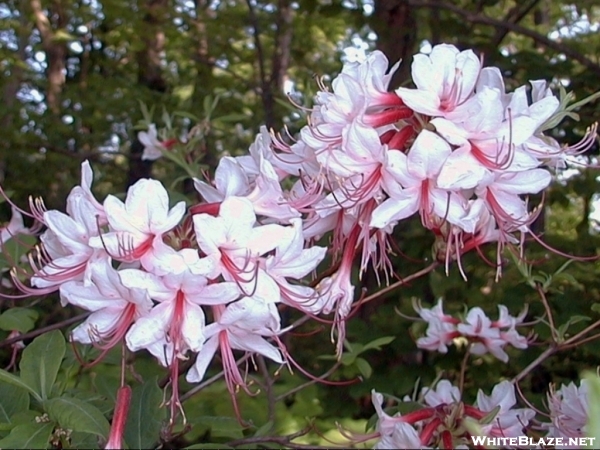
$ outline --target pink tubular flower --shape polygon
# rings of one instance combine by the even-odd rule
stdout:
[[[353,262],[360,232],[359,226],[355,225],[350,234],[346,243],[338,270],[332,275],[321,280],[315,289],[320,297],[319,302],[322,306],[322,312],[328,314],[335,310],[334,324],[332,331],[332,342],[334,339],[334,332],[337,332],[337,346],[336,353],[338,357],[341,357],[345,335],[345,323],[354,299],[354,287],[351,281],[352,264]]]
[[[186,360],[188,349],[196,353],[202,349],[205,339],[205,316],[201,305],[218,305],[230,302],[239,297],[239,291],[234,283],[222,283],[208,284],[208,280],[201,275],[193,274],[189,271],[168,274],[162,277],[158,277],[149,273],[134,269],[129,269],[124,284],[131,288],[135,287],[145,289],[150,297],[158,303],[149,313],[137,320],[126,335],[126,342],[129,349],[135,351],[145,348],[157,358],[162,365],[169,367],[172,386],[170,405],[172,422],[181,406],[179,395],[179,360]]]
[[[420,338],[416,340],[417,347],[432,351],[436,350],[441,353],[447,353],[448,349],[447,346],[450,345],[455,338],[460,336],[456,326],[461,321],[443,313],[442,305],[443,301],[440,298],[437,304],[434,308],[429,309],[423,308],[419,305],[417,312],[428,324],[425,337]]]
[[[183,358],[188,349],[192,351],[199,351],[203,345],[205,317],[201,305],[213,305],[229,303],[239,297],[239,290],[234,282],[226,282],[210,284],[205,277],[187,271],[175,274],[173,273],[160,277],[135,269],[122,270],[122,280],[127,287],[147,290],[149,296],[158,303],[149,313],[137,320],[126,336],[127,345],[133,352],[145,347],[165,366],[170,365],[174,358]]]
[[[301,130],[301,139],[317,153],[338,147],[342,144],[344,131],[351,123],[358,121],[374,128],[392,124],[412,115],[412,111],[404,106],[397,94],[387,92],[387,86],[398,65],[394,66],[387,74],[388,62],[383,53],[376,51],[371,54],[364,63],[353,63],[345,64],[340,75],[332,81],[332,92],[322,91],[317,94],[317,105],[314,109],[308,125]]]
[[[465,323],[462,323],[457,326],[458,331],[473,342],[470,352],[476,355],[481,355],[490,352],[497,358],[504,362],[508,362],[508,355],[504,352],[502,348],[505,344],[504,340],[500,336],[500,332],[497,328],[493,328],[490,320],[480,308],[476,307],[469,311],[465,319]]]
[[[83,195],[69,196],[68,203],[69,215],[53,210],[43,213],[43,219],[48,228],[41,238],[43,245],[36,259],[30,258],[34,273],[31,279],[31,285],[39,290],[32,290],[16,283],[23,291],[33,293],[52,292],[68,281],[80,281],[89,282],[90,273],[89,266],[97,259],[106,256],[104,250],[95,248],[90,244],[94,237],[98,235],[98,225],[95,214],[96,209]]]
[[[123,447],[123,437],[127,420],[127,416],[131,400],[132,391],[130,387],[126,385],[119,388],[117,395],[115,408],[110,430],[109,438],[104,448],[113,450],[122,449]]]
[[[82,281],[71,281],[63,284],[60,288],[61,301],[64,307],[67,303],[83,308],[92,312],[85,322],[77,327],[72,334],[73,340],[83,343],[98,343],[103,349],[110,349],[123,339],[133,322],[148,313],[152,307],[152,302],[144,290],[124,287],[122,276],[127,276],[127,272],[118,272],[112,268],[108,260],[100,260],[92,265],[91,284],[86,286]]]
[[[396,93],[408,107],[419,113],[434,117],[439,116],[463,116],[464,103],[471,97],[481,69],[481,63],[472,50],[460,51],[451,45],[441,44],[433,47],[430,55],[419,54],[414,56],[412,67],[412,76],[417,89],[397,88]]]
[[[499,408],[490,425],[492,426],[488,432],[490,436],[503,437],[517,437],[523,435],[523,430],[535,416],[535,412],[528,408],[512,409],[516,403],[516,399],[514,391],[514,385],[508,381],[502,381],[494,387],[490,396],[486,396],[480,389],[478,392],[475,407],[488,414]]]
[[[397,414],[391,417],[382,410],[383,395],[373,392],[372,398],[378,417],[377,434],[380,439],[375,448],[439,448],[443,449],[468,448],[472,441],[471,431],[476,424],[479,435],[494,437],[505,437],[522,436],[535,414],[533,410],[527,408],[512,409],[516,402],[513,385],[509,382],[503,381],[494,387],[491,396],[486,396],[480,390],[474,407],[465,403],[461,398],[460,391],[447,380],[440,380],[434,388],[423,388],[418,401],[422,407],[407,414]]]
[[[508,362],[508,354],[504,351],[504,347],[509,344],[516,348],[523,349],[528,347],[528,339],[516,332],[516,326],[522,323],[527,311],[527,308],[517,317],[511,317],[505,305],[499,305],[499,320],[493,321],[487,317],[481,308],[477,307],[470,309],[463,321],[445,314],[442,308],[442,300],[440,299],[434,308],[429,309],[419,306],[414,308],[428,324],[426,335],[416,340],[418,348],[444,353],[448,351],[447,347],[458,337],[466,338],[471,344],[469,348],[470,353],[477,355],[482,355],[489,352],[497,358],[504,362]]]
[[[205,342],[198,354],[195,364],[187,373],[186,380],[191,383],[200,382],[204,377],[205,373],[217,350],[220,350],[226,384],[234,405],[238,418],[240,417],[236,397],[239,387],[252,396],[245,378],[241,373],[232,350],[238,350],[262,355],[282,365],[284,361],[280,352],[264,338],[275,336],[280,333],[280,317],[274,304],[261,301],[251,297],[247,297],[228,305],[216,305],[212,307],[215,321],[207,326],[204,332]]]
[[[180,202],[170,209],[168,193],[159,181],[147,179],[141,179],[128,189],[125,203],[110,194],[105,200],[104,206],[110,228],[109,232],[91,240],[91,244],[96,248],[105,248],[111,257],[118,260],[127,262],[140,261],[143,267],[153,271],[156,257],[154,253],[162,242],[163,235],[175,227],[181,220],[185,212],[185,202]]]
[[[382,407],[383,403],[383,395],[372,390],[372,401],[378,417],[377,427],[377,431],[379,435],[379,441],[375,444],[374,449],[407,448],[430,448],[428,447],[423,447],[418,433],[410,423],[405,422],[405,418],[398,414],[392,417],[385,413]]]
[[[144,160],[148,160],[152,161],[161,158],[163,154],[173,143],[177,142],[176,140],[172,140],[164,142],[160,140],[159,141],[157,129],[155,124],[150,124],[147,132],[142,130],[138,134],[138,140],[143,144],[144,148],[141,159]]]
[[[252,164],[247,161],[242,164],[242,157],[235,158],[225,157],[221,159],[215,173],[214,187],[200,180],[194,179],[195,186],[205,200],[210,203],[220,203],[228,197],[243,197],[248,199],[252,204],[256,214],[282,221],[286,221],[300,215],[297,211],[289,205],[284,196],[278,177],[272,164],[259,152],[256,161],[253,157],[248,157]]]
[[[325,256],[327,248],[315,246],[308,248],[304,248],[304,239],[302,229],[302,223],[300,219],[293,219],[290,230],[293,237],[284,241],[275,250],[275,254],[267,257],[264,261],[262,270],[275,282],[279,289],[281,302],[298,309],[312,314],[319,313],[322,308],[317,295],[314,289],[298,284],[291,284],[289,280],[299,280],[315,269]]]
[[[423,224],[430,229],[433,225],[436,216],[456,225],[465,214],[466,201],[462,197],[453,192],[438,188],[435,181],[446,159],[450,155],[451,151],[449,144],[433,133],[426,130],[419,134],[407,156],[398,151],[390,152],[389,159],[395,158],[395,162],[390,163],[390,171],[401,188],[388,188],[389,198],[376,208],[372,216],[371,227],[382,228],[391,223],[408,217],[416,212],[420,212]]]
[[[23,221],[23,217],[19,211],[19,210],[14,207],[12,209],[12,215],[10,221],[4,226],[0,228],[0,246],[14,237],[20,234],[29,234],[32,232],[27,228],[25,227]]]
[[[587,426],[589,419],[589,385],[587,380],[581,380],[579,388],[572,382],[568,385],[563,385],[557,391],[552,385],[548,394],[548,406],[550,415],[551,423],[543,424],[548,431],[547,436],[552,437],[574,438],[587,436]],[[576,448],[565,445],[557,448]]]
[[[215,278],[219,275],[244,287],[246,295],[251,295],[256,288],[257,264],[257,258],[272,250],[291,237],[288,227],[272,224],[257,226],[256,216],[252,204],[248,199],[236,197],[229,197],[223,201],[220,207],[218,216],[214,217],[208,214],[197,214],[193,216],[194,226],[197,241],[201,251],[209,258],[215,262],[215,270],[208,278]]]

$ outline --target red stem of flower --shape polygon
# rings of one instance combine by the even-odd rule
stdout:
[[[221,203],[217,202],[218,203],[208,203],[198,204],[190,207],[189,210],[190,214],[193,215],[205,213],[215,217],[219,214]]]
[[[130,386],[126,385],[119,388],[117,395],[116,403],[112,422],[108,441],[104,449],[123,449],[122,440],[132,393]]]
[[[435,418],[424,427],[422,431],[420,436],[420,440],[422,445],[426,445],[431,439],[434,433],[438,426],[442,423],[439,418]]]
[[[411,424],[415,424],[417,422],[431,418],[435,413],[435,408],[426,408],[419,410],[415,411],[405,414],[401,416],[403,422]]]

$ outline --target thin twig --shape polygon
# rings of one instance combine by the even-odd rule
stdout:
[[[8,346],[17,342],[33,338],[50,331],[57,329],[63,328],[78,322],[86,318],[91,312],[87,312],[77,316],[64,320],[60,322],[43,327],[24,334],[22,334],[13,338],[6,339],[0,343],[0,348]]]
[[[562,346],[566,346],[571,344],[587,334],[590,331],[600,326],[600,320],[599,320],[594,323],[590,325],[580,332],[568,339],[563,343],[562,342]]]
[[[570,344],[563,343],[560,348],[561,352],[563,350],[567,350],[574,347],[587,343],[588,343],[596,339],[600,338],[600,334],[596,334],[596,335],[586,337],[577,342]]]
[[[340,367],[341,363],[338,361],[327,371],[322,375],[314,379],[312,379],[300,385],[295,387],[284,393],[274,398],[276,403],[287,397],[295,393],[300,391],[309,386],[326,379],[332,374]]]
[[[550,306],[544,291],[541,285],[537,284],[536,288],[539,294],[547,315],[552,337],[553,342],[558,343],[559,340],[556,328],[554,322],[554,320]]]
[[[359,304],[363,305],[371,301],[376,299],[380,296],[385,294],[397,288],[398,287],[408,283],[413,280],[429,273],[439,266],[439,261],[435,261],[426,267],[380,290],[375,293],[368,296],[363,299]]]
[[[262,355],[257,355],[256,359],[258,364],[259,369],[264,379],[264,381],[260,384],[265,390],[267,398],[268,421],[271,421],[271,426],[268,432],[272,432],[275,425],[275,409],[276,399],[274,394],[273,387],[274,381],[269,372],[264,358]]]
[[[459,391],[463,394],[464,385],[465,379],[466,368],[470,355],[471,344],[470,343],[466,349],[466,350],[465,354],[461,363],[460,371],[459,386]]]
[[[551,343],[549,347],[516,376],[513,378],[512,383],[516,383],[520,381],[536,367],[558,350],[557,344]]]

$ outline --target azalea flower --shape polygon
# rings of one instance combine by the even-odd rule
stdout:
[[[472,406],[461,400],[461,394],[458,388],[448,381],[443,379],[438,382],[435,388],[423,388],[416,402],[423,405],[415,410],[412,404],[412,412],[405,414],[396,414],[392,417],[385,413],[382,408],[383,396],[373,391],[372,398],[378,417],[376,436],[380,438],[375,448],[431,448],[426,446],[431,445],[435,448],[468,448],[472,441],[471,431],[474,425],[478,424],[478,435],[493,437],[515,437],[523,435],[523,429],[527,427],[535,415],[534,411],[527,408],[513,409],[516,402],[513,385],[507,381],[503,381],[494,387],[491,396],[486,396],[480,389],[476,403]],[[410,397],[403,400],[415,403]],[[488,423],[491,415],[492,422]],[[467,426],[467,420],[471,426]]]
[[[430,116],[464,117],[465,104],[473,93],[481,68],[481,62],[471,49],[460,52],[454,45],[441,44],[434,46],[429,55],[419,54],[415,55],[411,69],[412,79],[418,89],[399,88],[395,91],[405,104],[416,112]]]
[[[461,393],[459,389],[447,380],[441,380],[436,384],[435,388],[423,388],[421,391],[421,395],[425,403],[431,407],[436,407],[440,405],[450,404],[460,402],[461,398]]]
[[[0,245],[3,244],[19,234],[30,234],[31,232],[28,228],[24,226],[23,217],[17,208],[13,207],[11,208],[12,214],[10,221],[4,226],[0,228]]]
[[[225,157],[221,159],[215,173],[214,187],[198,179],[193,180],[196,188],[207,203],[220,203],[228,197],[244,197],[251,201],[256,214],[276,219],[283,222],[295,217],[299,217],[299,213],[293,208],[285,198],[277,175],[271,163],[261,155],[258,155],[259,159],[257,163],[259,173],[255,174],[248,173],[248,167],[240,164],[240,158]]]
[[[228,305],[216,305],[212,307],[215,321],[207,326],[204,332],[205,341],[197,357],[195,364],[187,373],[186,380],[191,383],[200,382],[204,377],[205,373],[217,350],[220,350],[226,384],[234,405],[238,419],[240,415],[236,399],[236,393],[240,387],[247,393],[252,395],[245,378],[241,373],[232,350],[241,350],[252,354],[256,353],[268,358],[279,364],[284,362],[281,352],[264,338],[275,336],[280,333],[280,319],[275,305],[251,297],[247,297]]]
[[[161,158],[166,148],[163,144],[163,142],[158,139],[158,135],[157,130],[155,124],[150,124],[148,130],[149,131],[142,131],[138,132],[138,140],[143,144],[144,148],[141,159],[144,160],[148,160],[152,161]]]
[[[63,306],[71,304],[93,312],[85,321],[72,332],[72,340],[86,344],[99,343],[103,348],[110,349],[124,337],[132,323],[149,312],[153,305],[146,291],[138,288],[126,288],[122,279],[132,272],[118,272],[111,267],[108,260],[94,262],[91,268],[91,278],[92,284],[86,285],[80,281],[72,281],[62,284],[60,288],[61,302]]]
[[[276,283],[279,289],[281,302],[296,308],[313,314],[320,312],[323,307],[315,290],[307,286],[292,284],[288,280],[300,280],[316,268],[325,256],[327,250],[325,247],[313,246],[309,248],[304,248],[304,238],[302,230],[302,223],[300,219],[293,219],[291,228],[292,238],[285,241],[275,249],[275,254],[267,257],[264,261],[262,270]]]
[[[95,248],[92,244],[93,239],[99,234],[98,223],[95,218],[97,209],[85,196],[77,194],[69,197],[68,205],[69,215],[55,210],[46,211],[43,215],[43,222],[48,228],[40,238],[43,244],[36,259],[30,258],[30,262],[34,271],[30,281],[31,285],[39,290],[32,290],[24,286],[13,276],[13,281],[25,292],[35,293],[50,292],[56,290],[64,283],[70,281],[83,281],[88,284],[91,274],[90,265],[100,258],[104,258],[106,254],[103,248]]]
[[[490,396],[486,396],[481,389],[478,392],[475,407],[486,413],[497,411],[491,423],[488,432],[490,436],[505,437],[518,437],[524,435],[523,430],[535,416],[535,412],[529,408],[513,409],[516,403],[516,399],[514,389],[514,385],[508,381],[502,381],[494,387]]]
[[[390,160],[389,171],[398,186],[386,184],[387,192],[390,197],[374,210],[370,226],[378,228],[382,228],[393,222],[406,218],[419,211],[424,225],[429,228],[433,225],[434,217],[442,218],[453,224],[459,224],[461,219],[465,214],[466,201],[457,193],[439,188],[435,181],[445,161],[451,155],[451,149],[448,143],[432,132],[424,130],[418,136],[410,150],[408,156],[399,151],[390,151],[388,156]]]
[[[524,349],[528,347],[528,339],[517,332],[516,326],[522,323],[527,311],[527,308],[517,317],[511,317],[505,305],[499,305],[499,318],[495,322],[488,318],[481,308],[477,307],[470,309],[463,321],[443,313],[442,300],[440,299],[434,308],[428,309],[419,305],[416,309],[418,313],[428,324],[425,336],[417,339],[416,343],[418,348],[446,353],[450,344],[458,337],[464,337],[471,343],[469,350],[471,354],[480,355],[490,353],[504,362],[508,362],[508,354],[504,351],[504,347],[509,344],[516,348]]]
[[[136,269],[121,270],[123,284],[130,288],[144,289],[150,298],[158,302],[146,315],[137,320],[126,336],[127,345],[133,352],[146,347],[164,366],[170,365],[175,357],[180,358],[184,356],[188,349],[195,352],[201,350],[204,340],[205,315],[200,305],[210,305],[225,304],[238,298],[240,294],[235,283],[227,282],[209,284],[206,278],[188,271],[176,274],[172,273],[161,277]]]
[[[214,217],[208,214],[197,214],[193,216],[194,227],[197,241],[201,251],[209,258],[215,262],[215,271],[208,277],[215,278],[220,274],[228,280],[237,282],[241,286],[245,286],[247,296],[256,288],[257,258],[274,249],[292,236],[288,228],[275,224],[256,226],[256,217],[252,204],[248,199],[236,197],[229,197],[220,205],[218,217]]]
[[[382,407],[383,401],[383,395],[372,390],[372,401],[378,417],[377,427],[377,431],[379,439],[373,448],[375,449],[406,448],[431,448],[429,447],[424,447],[416,429],[408,423],[404,421],[405,419],[399,413],[392,417],[385,413]]]
[[[551,422],[544,424],[544,428],[548,429],[548,437],[559,437],[568,438],[583,437],[587,436],[587,432],[589,419],[589,393],[590,389],[588,380],[581,380],[579,388],[572,382],[567,385],[563,385],[557,390],[552,385],[548,394],[548,405]],[[576,448],[565,445],[559,448]]]
[[[129,188],[125,202],[120,201],[117,197],[110,195],[104,200],[104,207],[110,228],[109,232],[94,238],[89,242],[96,248],[104,248],[112,258],[126,262],[138,261],[148,270],[153,270],[157,256],[154,251],[160,251],[163,235],[179,224],[185,212],[185,202],[179,202],[173,208],[169,208],[169,200],[167,191],[159,181],[147,179],[141,179]]]

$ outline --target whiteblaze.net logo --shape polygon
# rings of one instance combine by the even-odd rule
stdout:
[[[484,446],[493,447],[504,446],[535,447],[543,447],[566,446],[578,448],[583,447],[590,447],[594,445],[595,438],[587,437],[579,437],[571,438],[555,437],[535,438],[523,436],[517,437],[499,437],[477,436],[473,436],[472,439],[474,445],[479,446]]]

